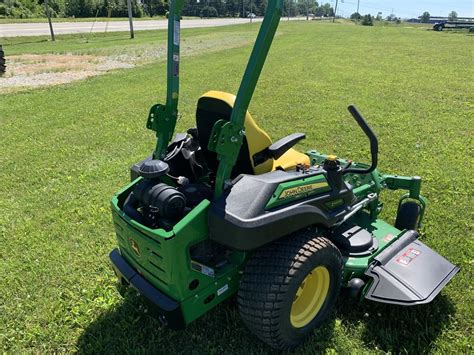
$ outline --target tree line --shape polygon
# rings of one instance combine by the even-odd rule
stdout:
[[[368,26],[373,26],[374,21],[383,21],[401,23],[401,18],[396,16],[395,14],[391,14],[384,19],[382,17],[380,12],[375,18],[370,14],[362,15],[356,11],[355,13],[351,14],[350,19],[359,22],[363,25]],[[431,16],[429,12],[425,11],[419,18],[421,23],[429,23]],[[457,21],[458,16],[456,11],[451,11],[448,15],[448,21]]]
[[[430,14],[428,11],[425,11],[420,17],[420,21],[423,23],[429,23],[431,15]],[[458,19],[458,15],[456,11],[452,10],[448,15],[448,20],[451,21],[455,21]]]
[[[236,17],[263,16],[267,6],[267,0],[185,0],[182,16],[213,17]],[[49,0],[48,2],[53,17],[114,17],[127,17],[127,0]],[[32,18],[45,17],[44,0],[4,0],[0,5],[0,18]],[[320,4],[314,0],[285,0],[283,16],[312,15],[322,17],[334,17],[334,8],[328,3]],[[132,0],[132,11],[134,17],[151,16],[165,16],[168,11],[168,0]]]

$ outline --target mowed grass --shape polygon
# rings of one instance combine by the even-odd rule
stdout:
[[[0,101],[0,177],[0,349],[9,352],[54,352],[249,353],[272,353],[270,349],[257,340],[242,324],[234,300],[219,306],[181,332],[169,331],[147,313],[142,301],[130,291],[125,299],[118,295],[107,255],[116,244],[109,208],[110,197],[129,180],[129,165],[149,154],[154,146],[154,135],[144,127],[150,105],[165,100],[165,62],[158,63],[88,79],[72,84],[1,96]],[[380,140],[380,170],[389,173],[423,176],[423,192],[430,201],[423,230],[423,241],[461,267],[461,271],[431,304],[406,308],[340,298],[334,314],[298,351],[303,353],[326,352],[409,352],[468,353],[473,351],[473,300],[472,177],[473,96],[472,37],[463,33],[437,33],[410,27],[367,27],[309,22],[282,22],[250,107],[255,119],[275,139],[294,132],[305,132],[308,138],[299,146],[302,150],[312,148],[356,160],[368,160],[368,143],[344,108],[354,102],[373,127]],[[194,125],[195,104],[200,95],[210,89],[236,93],[251,47],[243,46],[216,52],[205,52],[182,60],[179,131]],[[223,31],[256,33],[258,24],[214,29],[183,30],[183,37]],[[27,45],[22,52],[39,53],[61,51],[48,42]],[[383,195],[387,204],[384,217],[392,222],[398,193]],[[96,41],[95,48],[106,47],[115,34]],[[163,32],[140,32],[139,37],[162,38]],[[68,36],[64,41],[64,47],[70,46],[81,37]],[[8,51],[21,45],[13,41],[4,47]]]
[[[47,36],[39,36],[7,37],[2,39],[5,55],[38,54],[52,53],[59,54],[89,54],[94,55],[127,54],[135,49],[142,49],[142,47],[166,49],[167,32],[162,30],[156,31],[142,31],[138,32],[136,38],[131,40],[128,33],[124,32],[96,33],[70,34],[57,36],[56,41],[52,42]],[[253,40],[258,29],[254,26],[226,26],[219,28],[207,28],[185,29],[182,30],[183,35],[181,39],[181,49],[186,50],[190,42],[196,41],[204,43],[213,42],[213,40],[220,40],[213,50],[217,50],[221,47],[227,48],[229,36],[232,40],[237,35],[247,42],[253,34]]]

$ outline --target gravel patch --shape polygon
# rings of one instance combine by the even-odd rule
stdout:
[[[113,70],[130,68],[158,61],[166,60],[166,42],[153,45],[145,44],[105,48],[99,48],[96,52],[85,54],[27,54],[15,56],[7,56],[7,71],[4,76],[0,78],[0,93],[4,93],[48,86],[65,84],[97,75],[101,75]],[[252,42],[254,35],[250,34],[240,35],[242,34],[228,35],[223,43],[221,34],[212,34],[183,40],[181,46],[181,56],[190,56],[206,52],[213,52],[242,46]]]
[[[7,57],[8,66],[7,71],[4,77],[0,78],[0,92],[4,92],[17,91],[22,89],[35,88],[47,86],[64,84],[94,76],[104,74],[112,70],[133,68],[135,64],[114,59],[105,56],[83,55],[75,55],[71,54],[63,55],[56,54],[36,55],[26,54],[28,55],[13,56]]]

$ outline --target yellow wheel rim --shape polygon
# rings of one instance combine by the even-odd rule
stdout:
[[[296,328],[304,327],[312,321],[320,310],[327,296],[330,282],[330,276],[326,267],[322,266],[318,266],[307,275],[301,284],[297,291],[291,308],[290,317],[291,324]]]

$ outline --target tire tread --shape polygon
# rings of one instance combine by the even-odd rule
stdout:
[[[312,255],[326,249],[334,253],[340,262],[342,275],[342,257],[336,246],[326,238],[321,236],[314,236],[314,232],[309,231],[292,235],[277,241],[256,251],[248,261],[240,283],[238,294],[238,304],[241,317],[248,328],[262,340],[272,347],[278,349],[290,349],[299,344],[289,344],[282,334],[280,328],[284,303],[288,296],[288,290],[294,278]]]

